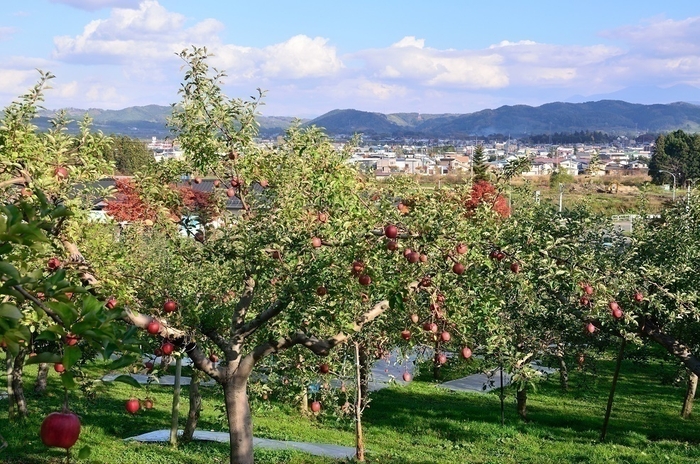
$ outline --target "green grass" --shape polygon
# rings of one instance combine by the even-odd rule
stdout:
[[[500,426],[500,404],[497,394],[458,393],[441,390],[432,382],[417,380],[404,387],[393,387],[375,393],[364,417],[368,460],[375,463],[655,463],[700,463],[700,418],[682,419],[678,416],[685,389],[664,384],[661,380],[672,376],[673,367],[659,363],[643,364],[625,360],[606,442],[601,445],[598,440],[611,379],[612,359],[596,362],[597,376],[572,371],[570,392],[561,392],[557,375],[541,383],[528,399],[529,421],[524,423],[516,414],[513,391],[507,390],[505,427]],[[105,463],[153,464],[168,463],[227,463],[227,444],[193,443],[173,449],[166,445],[127,443],[120,439],[149,431],[166,428],[170,418],[171,387],[151,387],[148,395],[156,400],[155,409],[132,416],[124,412],[123,403],[129,396],[146,397],[146,392],[121,384],[105,387],[92,401],[79,393],[73,395],[71,406],[82,417],[83,431],[78,446],[89,445],[93,451],[90,461]],[[310,418],[303,416],[293,407],[272,401],[253,400],[255,436],[262,437],[354,446],[352,423],[325,416]],[[0,401],[0,431],[9,442],[9,447],[0,452],[0,463],[58,463],[64,455],[61,451],[45,449],[38,438],[39,423],[46,414],[59,408],[62,396],[56,373],[51,373],[48,393],[42,399],[29,394],[30,419],[24,423],[7,423],[6,418],[6,400]],[[203,388],[205,409],[200,424],[200,429],[224,431],[225,426],[218,417],[222,401],[219,387]],[[336,461],[295,452],[256,450],[257,463],[331,463]],[[450,378],[465,368],[456,365],[443,373]],[[184,417],[187,404],[185,388],[181,410]],[[27,386],[32,384],[34,368],[27,373]]]

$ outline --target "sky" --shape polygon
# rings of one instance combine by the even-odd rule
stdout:
[[[697,0],[589,0],[576,2],[564,0],[426,0],[321,1],[257,0],[2,0],[0,12],[0,105],[5,106],[33,85],[40,69],[56,75],[44,105],[51,109],[66,107],[118,109],[130,106],[177,103],[184,63],[175,53],[192,46],[206,46],[211,53],[210,64],[227,72],[223,87],[228,96],[245,98],[265,89],[263,115],[313,117],[341,107],[377,112],[464,113],[516,104],[538,105],[554,101],[579,101],[617,97],[641,103],[700,100],[700,5]]]

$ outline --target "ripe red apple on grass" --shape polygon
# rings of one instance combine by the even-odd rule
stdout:
[[[54,412],[48,415],[43,421],[40,428],[40,436],[43,443],[49,447],[57,447],[65,449],[69,449],[76,443],[79,438],[81,427],[80,421],[77,415],[70,411],[64,408],[62,412]]]
[[[311,243],[314,248],[318,248],[322,246],[322,239],[318,237],[314,237],[311,239]]]
[[[588,295],[592,295],[594,292],[594,291],[593,287],[589,284],[584,283],[582,286],[583,291]]]
[[[351,269],[351,273],[356,276],[360,275],[363,271],[364,269],[364,265],[365,264],[360,261],[354,261],[352,264]]]
[[[319,372],[322,374],[328,374],[330,371],[330,367],[328,364],[324,363],[323,363],[319,365]]]
[[[411,254],[413,251],[409,248],[405,248],[403,252],[404,257],[406,257],[407,258],[409,254]]]
[[[319,212],[317,216],[317,220],[322,223],[326,223],[328,219],[328,215],[327,214],[323,212]]]
[[[140,408],[140,404],[138,399],[132,397],[128,400],[126,401],[125,406],[126,411],[130,413],[131,414],[136,414]]]
[[[68,171],[65,167],[61,166],[59,166],[54,169],[54,176],[61,180],[67,178],[68,176]]]
[[[388,224],[390,225],[386,225],[384,229],[384,233],[387,238],[394,239],[398,237],[398,228],[394,225]]]
[[[459,243],[455,248],[455,251],[459,254],[463,254],[467,253],[468,249],[467,245],[463,243]]]
[[[398,244],[396,240],[391,240],[391,239],[386,241],[386,248],[390,251],[396,251],[398,248]]]
[[[326,287],[322,286],[318,286],[316,290],[316,294],[321,297],[327,295],[327,291]]]
[[[455,274],[460,275],[462,275],[465,271],[466,268],[465,268],[464,264],[458,262],[453,265],[452,270]]]
[[[428,260],[428,256],[424,254],[420,254],[420,255],[419,259],[421,263],[426,263]]]
[[[369,275],[364,274],[360,276],[358,280],[361,285],[366,286],[370,285],[371,283],[371,279]]]
[[[517,262],[513,262],[510,266],[510,270],[514,273],[516,273],[516,274],[520,272],[520,264]]]
[[[406,258],[408,262],[413,264],[417,263],[420,259],[420,253],[413,251],[406,255]]]

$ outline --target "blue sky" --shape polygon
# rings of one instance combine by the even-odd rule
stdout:
[[[46,107],[112,108],[176,102],[181,63],[174,53],[191,44],[206,45],[215,55],[211,62],[229,73],[224,86],[228,95],[246,97],[260,87],[268,91],[264,115],[316,116],[338,107],[387,112],[461,113],[514,104],[537,105],[553,101],[581,100],[620,95],[645,103],[682,99],[700,100],[700,91],[685,86],[700,87],[700,6],[696,1],[605,1],[493,0],[489,2],[462,0],[407,1],[322,1],[106,0],[4,0],[0,18],[0,104],[5,105],[35,81],[37,67],[57,75],[46,101]]]

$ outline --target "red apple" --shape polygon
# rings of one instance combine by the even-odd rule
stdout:
[[[433,323],[430,323],[429,326],[429,331],[433,333],[437,333],[438,332],[438,328],[437,324]]]
[[[62,179],[64,179],[68,177],[68,171],[65,167],[59,166],[54,169],[54,174],[57,178]]]
[[[117,306],[118,302],[115,297],[110,297],[107,301],[105,305],[107,308],[108,309],[113,309]]]
[[[510,266],[510,270],[514,273],[516,273],[516,274],[520,272],[520,264],[517,262],[513,262]]]
[[[587,332],[591,334],[595,332],[596,330],[596,328],[594,324],[589,322],[586,326],[586,328]]]
[[[176,302],[170,299],[166,300],[163,306],[163,311],[167,313],[172,313],[176,311],[178,306]]]
[[[219,358],[218,357],[215,353],[210,353],[209,356],[209,360],[213,363],[214,363],[218,362]]]
[[[592,286],[588,284],[584,284],[583,287],[584,292],[588,295],[592,295],[594,291],[593,287]]]
[[[146,399],[145,401],[144,399],[143,405],[144,409],[150,410],[151,409],[154,407],[154,403],[153,402],[151,399]]]
[[[126,410],[131,414],[136,414],[136,413],[140,408],[140,404],[138,399],[134,398],[130,398],[130,399],[126,401],[125,406]]]
[[[66,409],[61,412],[55,412],[48,415],[41,424],[40,431],[40,436],[43,443],[49,447],[57,447],[65,449],[70,449],[77,441],[79,437],[81,429],[80,421],[77,415]]]
[[[327,374],[330,372],[330,368],[328,364],[324,363],[323,363],[319,365],[319,372],[322,374]]]
[[[312,412],[316,413],[320,411],[321,409],[321,403],[317,401],[313,401],[310,406]]]
[[[411,254],[413,251],[409,248],[405,248],[403,252],[404,257],[406,257],[407,258],[409,254]]]
[[[168,355],[172,354],[175,349],[175,345],[168,341],[167,341],[161,345],[161,349],[164,355]]]
[[[432,323],[428,321],[425,321],[423,325],[423,329],[426,331],[430,331]]]
[[[408,371],[404,372],[402,377],[405,382],[409,382],[412,380],[412,376]]]
[[[195,177],[194,179],[194,183],[196,184],[200,184],[202,181],[203,180],[199,177]]]
[[[467,245],[463,243],[459,243],[455,248],[455,251],[459,254],[463,254],[467,253],[468,249]]]
[[[269,186],[269,183],[267,179],[263,178],[264,179],[260,179],[259,183],[261,187],[266,188]]]
[[[612,315],[615,319],[619,319],[623,317],[623,312],[620,308],[612,310]]]
[[[154,351],[154,355],[158,357],[164,356],[163,355],[163,353],[161,349],[160,348],[156,348]]]
[[[417,252],[413,251],[406,256],[406,258],[408,262],[413,264],[418,262],[420,258],[420,254]]]
[[[414,324],[419,322],[419,316],[416,314],[411,314],[410,318],[411,320]]]
[[[386,248],[391,251],[396,251],[398,248],[398,243],[394,240],[388,240],[386,243]]]
[[[370,276],[364,274],[360,276],[358,280],[361,285],[366,286],[370,285],[371,281],[371,280]]]
[[[419,259],[421,263],[426,263],[428,260],[428,256],[424,254],[420,254]]]
[[[61,363],[60,362],[54,364],[54,368],[55,372],[60,373],[66,372],[65,371],[65,366]]]
[[[218,188],[219,187],[221,183],[219,179],[215,179],[217,180],[214,180],[213,184],[214,188]]]
[[[636,302],[642,302],[644,298],[643,294],[641,292],[637,291],[634,295],[633,297]]]
[[[587,306],[591,303],[590,302],[589,298],[585,296],[581,296],[579,300],[580,304],[583,306]]]
[[[405,340],[409,340],[411,337],[411,332],[408,330],[403,330],[401,333],[401,337]]]
[[[421,277],[420,286],[425,287],[430,287],[432,284],[432,278],[429,276],[424,276],[422,279]]]
[[[149,361],[148,361],[144,363],[144,366],[147,370],[149,372],[153,370],[154,366],[153,362]]]
[[[435,358],[436,363],[440,364],[441,365],[445,364],[447,361],[447,356],[443,353],[439,353]]]
[[[154,319],[152,319],[147,326],[147,332],[153,335],[159,333],[160,327],[160,325],[158,321]]]
[[[620,308],[617,302],[613,301],[609,302],[608,306],[611,311],[619,310]]]
[[[505,258],[505,254],[501,251],[498,251],[496,254],[496,260],[500,262],[501,261]]]
[[[469,359],[472,355],[472,350],[468,347],[464,347],[461,351],[461,356],[465,359]]]
[[[319,212],[317,216],[318,221],[322,223],[326,223],[328,219],[328,215],[327,214],[323,212]]]
[[[79,337],[71,333],[68,333],[65,337],[65,341],[66,345],[71,346],[75,346],[79,341]]]
[[[394,225],[389,224],[391,225],[386,225],[384,229],[384,233],[387,238],[394,239],[398,237],[398,228]]]
[[[493,249],[489,254],[489,257],[494,260],[496,259],[498,254],[498,250]]]
[[[322,242],[321,238],[317,237],[313,237],[311,240],[311,243],[314,248],[318,248],[322,246]]]
[[[61,262],[58,258],[54,257],[53,257],[48,260],[47,264],[47,268],[51,271],[53,271],[57,269],[61,266]]]
[[[443,342],[447,342],[450,341],[451,337],[451,335],[449,332],[445,331],[443,331],[440,337]]]
[[[364,269],[364,264],[360,261],[354,261],[352,265],[351,270],[352,274],[356,276],[361,274]]]
[[[453,265],[452,270],[455,274],[459,275],[463,274],[466,268],[465,267],[462,263],[461,263],[458,262]]]
[[[228,188],[226,192],[227,197],[232,198],[236,196],[236,194],[235,189],[231,188]]]
[[[323,296],[327,295],[327,291],[326,287],[322,286],[318,286],[316,290],[316,294],[319,296]]]

